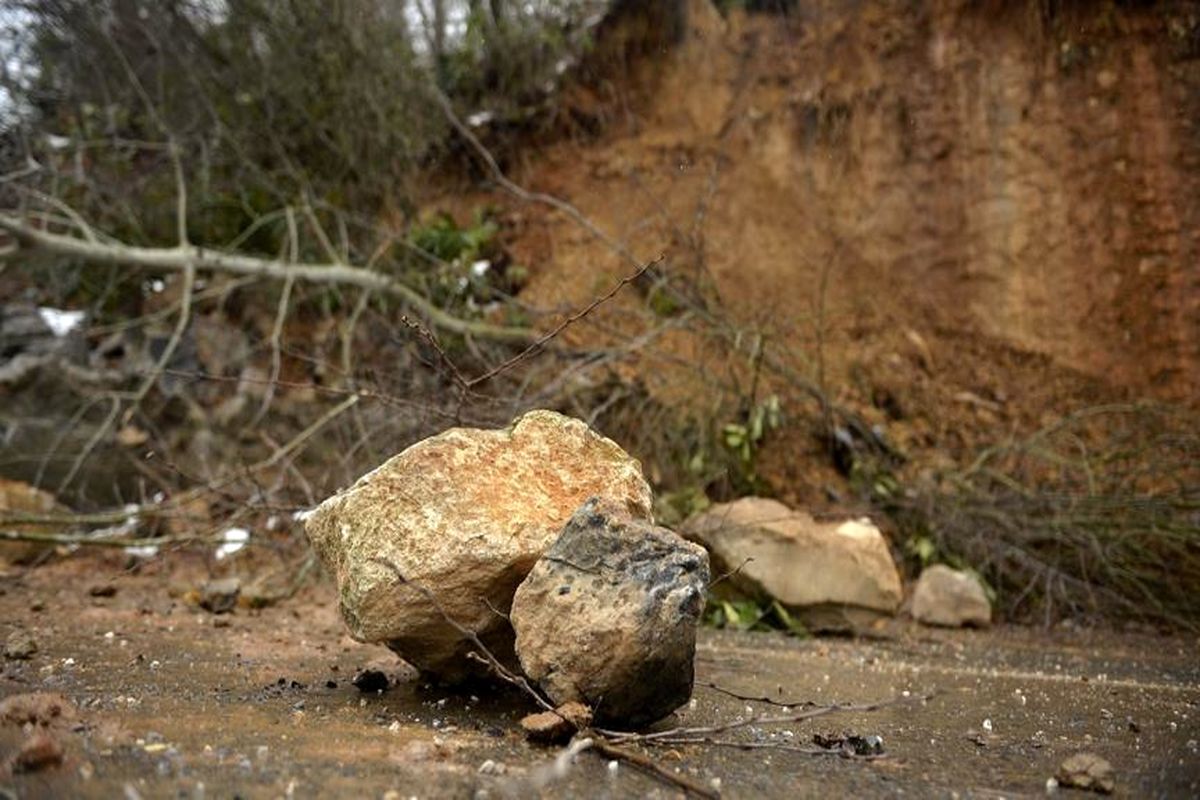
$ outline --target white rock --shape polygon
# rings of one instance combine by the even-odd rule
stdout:
[[[983,587],[975,576],[970,573],[956,570],[944,565],[933,565],[923,571],[914,590],[911,609],[914,619],[928,625],[948,627],[959,627],[967,625],[983,627],[991,623],[991,606]]]
[[[681,533],[707,547],[714,560],[714,575],[729,575],[725,580],[742,593],[773,598],[796,610],[836,607],[892,615],[903,599],[900,577],[883,534],[870,521],[820,522],[775,500],[751,497],[716,506],[686,522]]]

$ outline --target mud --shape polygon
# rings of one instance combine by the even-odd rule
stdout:
[[[64,719],[48,729],[65,747],[65,764],[26,774],[0,773],[0,795],[22,797],[235,797],[470,797],[677,796],[679,791],[585,752],[562,780],[551,781],[548,765],[556,752],[523,742],[516,721],[529,710],[521,696],[498,690],[451,693],[427,685],[386,651],[350,641],[335,613],[333,587],[323,582],[277,607],[216,617],[171,594],[203,578],[202,565],[114,576],[112,562],[78,556],[68,561],[2,577],[0,637],[19,627],[33,632],[40,648],[31,660],[4,663],[0,698],[36,691],[60,692],[77,704],[77,720]],[[701,632],[695,701],[672,722],[693,725],[730,721],[762,707],[707,687],[794,702],[867,702],[899,697],[898,704],[871,712],[842,713],[769,731],[751,728],[747,738],[808,745],[813,733],[879,735],[886,757],[870,760],[700,746],[646,751],[661,763],[706,783],[718,780],[724,797],[893,796],[1015,797],[1040,795],[1063,759],[1079,751],[1093,751],[1113,763],[1119,796],[1192,797],[1200,790],[1200,643],[1190,638],[1079,630],[938,631],[899,623],[878,639],[789,639],[778,635]],[[363,695],[350,682],[356,670],[380,667],[395,681],[387,692]],[[21,728],[0,726],[0,761],[8,761],[27,737]],[[95,572],[114,578],[115,596],[98,598],[87,591]]]

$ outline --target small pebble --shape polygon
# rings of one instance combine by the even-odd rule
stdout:
[[[12,660],[27,660],[33,657],[38,651],[38,643],[30,632],[18,629],[14,631],[7,637],[4,648],[4,658]]]
[[[44,733],[39,733],[26,740],[14,758],[12,766],[14,772],[33,772],[61,764],[63,760],[63,748],[54,738]]]

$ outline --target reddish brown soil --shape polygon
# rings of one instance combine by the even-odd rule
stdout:
[[[1200,392],[1200,64],[1198,5],[1072,7],[1046,18],[1031,4],[806,3],[787,17],[733,13],[723,19],[704,2],[692,2],[683,44],[646,57],[596,91],[576,93],[575,106],[605,125],[600,136],[571,136],[522,157],[514,174],[526,186],[565,197],[641,259],[667,253],[666,272],[686,278],[707,274],[725,312],[749,337],[760,332],[789,365],[868,417],[928,465],[945,456],[969,458],[976,448],[1097,402],[1144,396],[1193,404]],[[523,299],[542,307],[584,303],[631,267],[569,219],[495,195],[470,199],[508,204],[523,230],[512,247],[535,276]],[[672,404],[706,395],[693,376],[670,361],[723,362],[730,355],[704,339],[674,332],[626,359],[618,370]],[[811,501],[827,473],[803,437],[783,437],[787,445],[765,453],[767,471],[782,496]],[[628,321],[645,300],[630,292],[575,334],[588,342],[610,338],[603,325],[638,331],[661,320]],[[887,421],[872,401],[891,394],[904,419]],[[793,412],[807,401],[789,396]]]

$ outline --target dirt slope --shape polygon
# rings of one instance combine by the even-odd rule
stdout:
[[[689,0],[682,41],[635,58],[610,59],[605,77],[562,98],[559,118],[585,123],[511,160],[508,173],[526,187],[565,198],[641,260],[665,253],[661,272],[679,286],[700,286],[746,343],[764,335],[770,353],[872,424],[881,424],[917,470],[973,461],[981,447],[1032,432],[1077,409],[1144,397],[1196,407],[1200,382],[1200,4],[1061,4],[960,2],[802,3],[785,15],[718,13],[706,0]],[[443,199],[465,216],[480,202],[503,204],[518,232],[510,248],[534,276],[521,299],[543,309],[579,307],[630,272],[630,264],[570,219],[498,193]],[[746,388],[750,346],[735,354],[685,323],[638,344],[614,370],[667,404],[690,406],[700,419],[717,416],[714,386]],[[790,425],[815,411],[805,392],[775,383],[757,393],[779,392],[789,423],[761,452],[762,471],[785,502],[820,503],[839,480],[810,424]],[[614,328],[634,338],[672,318],[645,293],[628,290],[568,333],[568,340],[614,343]],[[626,441],[654,470],[655,456]]]
[[[629,239],[643,256],[665,249],[696,227],[723,297],[744,314],[770,312],[779,322],[804,327],[826,267],[835,338],[863,328],[914,329],[924,337],[976,335],[1054,358],[1054,363],[1162,398],[1191,398],[1200,388],[1200,83],[1200,5],[1132,8],[1098,5],[1043,19],[1023,4],[806,2],[787,17],[733,15],[723,20],[704,2],[693,2],[684,45],[640,64],[623,79],[625,110],[611,112],[607,134],[594,143],[563,142],[532,162],[525,181],[571,198],[608,231]],[[586,294],[596,281],[570,280],[614,261],[575,232],[556,226],[533,261],[545,265],[533,295]]]

